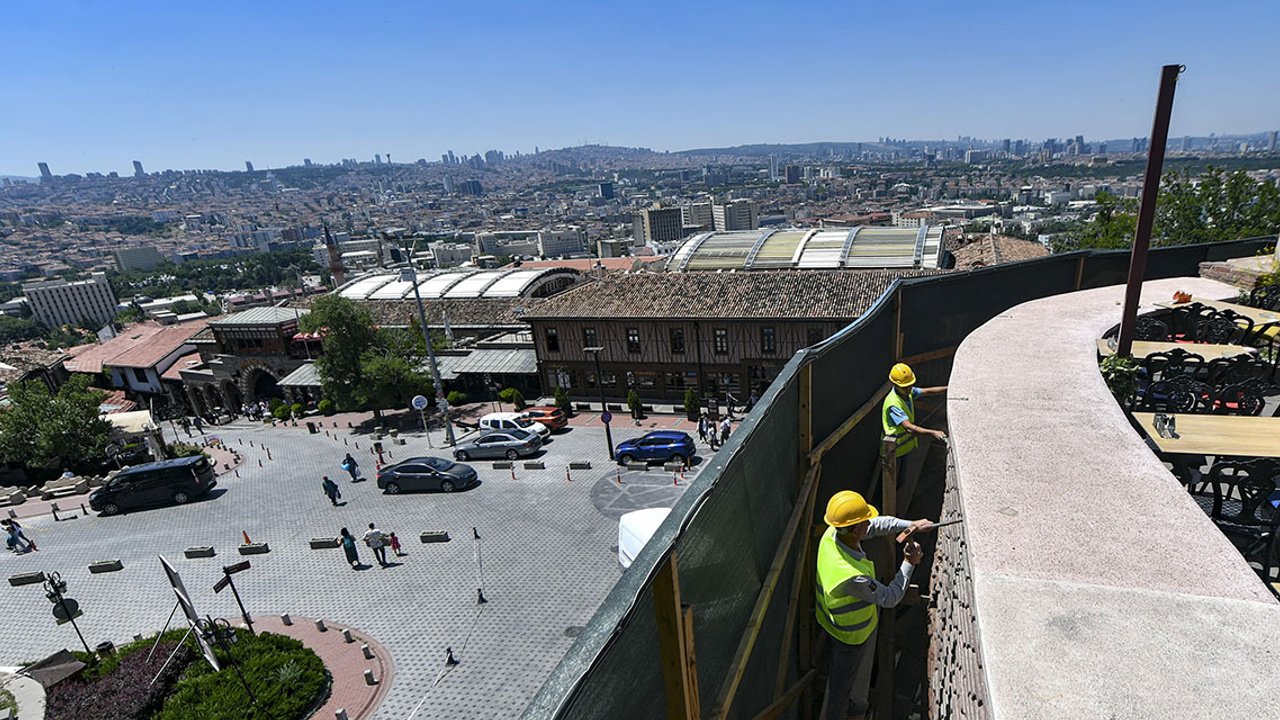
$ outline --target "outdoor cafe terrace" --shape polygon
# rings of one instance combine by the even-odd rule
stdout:
[[[953,708],[982,697],[983,716],[1020,718],[1141,717],[1273,717],[1280,706],[1280,686],[1273,674],[1280,665],[1280,604],[1258,573],[1270,573],[1275,530],[1230,514],[1254,511],[1274,519],[1265,501],[1276,489],[1269,458],[1280,456],[1280,419],[1274,416],[1274,372],[1249,349],[1230,345],[1245,339],[1241,333],[1212,338],[1175,322],[1166,306],[1178,290],[1207,303],[1235,297],[1235,288],[1195,277],[1145,282],[1141,305],[1148,342],[1176,343],[1188,352],[1235,359],[1258,383],[1236,381],[1264,394],[1261,406],[1231,392],[1207,369],[1173,370],[1160,358],[1148,362],[1133,416],[1111,395],[1097,361],[1111,350],[1105,339],[1120,321],[1123,285],[1056,295],[1014,306],[972,332],[955,353],[948,400],[953,469],[944,515],[961,514],[968,574],[957,587],[971,593],[975,611],[971,661],[957,660],[952,667],[961,677],[949,677],[941,691],[958,693]],[[1183,373],[1204,384],[1178,395],[1159,382]],[[1156,412],[1176,416],[1175,429],[1156,430]],[[1135,345],[1135,359],[1171,348]],[[1261,502],[1251,502],[1263,481],[1270,487]]]

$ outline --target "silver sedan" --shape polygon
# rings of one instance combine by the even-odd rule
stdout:
[[[460,444],[454,449],[454,458],[459,461],[466,461],[472,458],[506,458],[512,460],[534,454],[541,448],[542,441],[536,432],[517,430],[491,432],[469,442]]]

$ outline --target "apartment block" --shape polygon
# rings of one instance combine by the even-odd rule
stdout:
[[[86,320],[101,324],[111,321],[116,313],[117,301],[104,273],[94,273],[90,280],[70,282],[61,279],[24,285],[23,290],[36,319],[47,326],[52,327],[79,323]]]

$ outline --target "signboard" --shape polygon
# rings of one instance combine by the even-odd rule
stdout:
[[[234,574],[246,570],[250,568],[250,561],[246,560],[235,564],[223,567],[223,572],[227,575]]]
[[[214,593],[219,593],[229,585],[232,579],[228,576],[225,576],[219,580],[213,587]]]
[[[429,402],[428,399],[421,395],[417,395],[412,398],[411,403],[413,409],[421,411],[427,408]]]
[[[193,628],[198,627],[200,620],[196,612],[179,574],[176,570],[163,556],[159,556],[161,563],[185,616]],[[203,655],[212,668],[216,671],[220,671],[220,665],[211,647],[203,634],[197,630],[193,634],[199,645]]]
[[[607,424],[612,421],[612,416],[611,412],[607,411],[602,412],[601,417],[601,421]]]
[[[53,614],[59,626],[83,615],[76,600],[64,597],[61,602],[55,601],[52,610]]]

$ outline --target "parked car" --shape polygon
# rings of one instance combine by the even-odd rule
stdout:
[[[541,448],[542,438],[532,430],[515,429],[511,430],[490,432],[474,440],[456,446],[454,452],[455,459],[465,461],[471,458],[503,457],[512,460],[534,454]]]
[[[444,492],[451,492],[469,487],[477,482],[478,476],[474,468],[442,458],[434,457],[418,457],[408,459],[396,464],[382,468],[377,475],[377,487],[389,494],[398,494],[405,491],[438,490]]]
[[[638,554],[652,537],[658,528],[670,513],[671,508],[649,508],[625,513],[619,518],[618,547],[618,561],[623,569],[629,568]]]
[[[185,504],[194,498],[208,493],[216,484],[214,468],[204,455],[140,464],[122,470],[103,486],[89,493],[89,507],[106,515],[115,515],[126,509],[170,502],[177,504]]]
[[[510,412],[500,412],[496,413],[490,413],[482,417],[479,422],[480,432],[493,431],[530,430],[535,432],[544,440],[550,436],[551,431],[547,426],[535,421],[524,418],[520,413]]]
[[[553,406],[528,407],[523,413],[523,418],[543,424],[553,432],[555,432],[568,426],[569,420],[563,409]]]
[[[641,437],[620,442],[616,448],[616,456],[619,464],[628,464],[634,462],[684,462],[694,456],[696,449],[693,439],[686,433],[675,431],[653,431]]]

